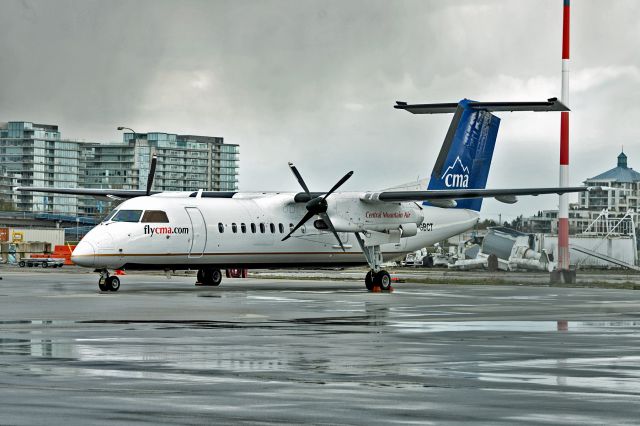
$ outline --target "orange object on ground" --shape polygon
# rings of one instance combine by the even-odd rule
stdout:
[[[54,248],[53,257],[58,258],[63,258],[65,265],[73,265],[73,262],[71,260],[71,255],[74,249],[75,249],[75,245],[66,244],[68,245],[56,245]]]

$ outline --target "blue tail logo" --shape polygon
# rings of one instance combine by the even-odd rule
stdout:
[[[433,190],[462,189],[483,189],[486,185],[498,131],[500,119],[489,112],[481,109],[474,109],[469,106],[470,100],[465,99],[459,102],[432,173],[428,189]],[[456,208],[470,209],[480,211],[482,199],[465,199],[456,200],[457,204]]]
[[[454,162],[455,163],[447,168],[440,179],[444,182],[445,186],[449,188],[469,188],[469,168],[465,166],[459,156],[457,156]]]

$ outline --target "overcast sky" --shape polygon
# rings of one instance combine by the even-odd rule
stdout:
[[[479,100],[543,100],[560,94],[562,0],[499,1],[303,1],[55,1],[0,1],[0,121],[21,120],[60,125],[64,137],[108,142],[121,140],[118,124],[140,132],[157,131],[225,137],[226,142],[240,145],[240,190],[300,190],[286,163],[293,160],[313,191],[327,190],[348,170],[356,171],[344,190],[381,189],[429,175],[452,116],[416,116],[392,109],[396,99],[412,102],[445,102],[468,98]],[[640,102],[640,1],[572,1],[571,84],[571,185],[613,167],[622,144],[632,166],[640,167]],[[503,113],[488,188],[558,185],[559,117],[557,113]],[[557,196],[523,198],[513,206],[485,200],[482,213],[489,217],[501,211],[505,218],[557,207]]]

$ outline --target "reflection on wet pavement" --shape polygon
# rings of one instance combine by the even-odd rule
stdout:
[[[239,280],[211,292],[185,285],[167,290],[148,277],[132,275],[123,291],[106,298],[67,277],[62,291],[70,297],[52,297],[28,281],[7,289],[12,300],[0,314],[0,423],[52,423],[79,424],[115,421],[126,423],[261,423],[306,422],[339,424],[440,423],[476,421],[487,423],[633,423],[639,414],[637,400],[640,393],[640,303],[630,301],[635,292],[541,288],[441,286],[406,285],[390,296],[359,291],[353,283],[322,285],[320,291],[310,283],[280,283]]]

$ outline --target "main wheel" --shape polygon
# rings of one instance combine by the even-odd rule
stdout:
[[[105,282],[106,286],[109,291],[118,291],[120,287],[120,281],[118,277],[116,276],[111,276],[107,278]]]
[[[386,271],[382,270],[375,274],[374,279],[374,284],[379,286],[381,290],[389,290],[391,286],[391,278],[390,274]]]
[[[374,284],[373,283],[373,273],[372,271],[368,271],[365,277],[365,285],[368,291],[372,291],[373,289]]]
[[[23,261],[21,261],[18,263],[19,267],[25,267],[26,263]]]
[[[204,268],[198,271],[198,281],[204,285],[209,286],[219,286],[222,280],[222,273],[220,269],[208,268]]]
[[[43,262],[42,264],[42,268],[46,268],[48,267],[48,263],[47,262]]]
[[[106,279],[104,282],[102,279],[102,277],[101,277],[98,282],[98,284],[100,291],[108,291],[109,289],[107,285],[106,284]]]
[[[222,278],[222,274],[220,270],[218,269],[213,269],[211,272],[211,285],[215,286],[219,286],[221,284]]]

